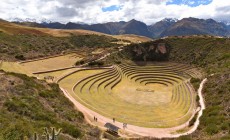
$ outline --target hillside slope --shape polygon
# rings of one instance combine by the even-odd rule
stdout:
[[[203,96],[204,94],[206,108],[203,115],[199,126],[197,130],[193,134],[179,138],[178,139],[194,140],[207,139],[214,140],[221,139],[226,140],[230,139],[230,101],[230,71],[229,73],[230,65],[230,52],[229,48],[230,44],[230,38],[219,38],[203,36],[198,36],[196,37],[192,36],[183,38],[175,37],[167,38],[163,40],[159,40],[151,42],[131,45],[130,48],[142,48],[140,52],[136,54],[146,54],[144,56],[154,55],[156,56],[160,54],[153,54],[150,50],[149,52],[149,47],[157,43],[162,42],[167,44],[170,48],[170,53],[165,61],[171,61],[181,63],[190,64],[197,67],[202,68],[205,73],[205,75],[208,79],[207,83],[204,85]],[[123,51],[118,53],[111,56],[107,59],[107,63],[121,63],[125,60],[130,59],[132,60],[136,58],[136,55],[132,55],[135,49],[127,49]],[[195,89],[201,80],[201,79],[192,79]],[[162,59],[160,59],[154,59],[158,61]]]
[[[30,59],[47,56],[58,54],[65,52],[76,51],[81,52],[87,50],[87,49],[82,50],[81,48],[83,47],[95,49],[100,48],[114,48],[128,43],[140,41],[143,42],[150,40],[149,38],[145,37],[131,35],[113,36],[96,32],[84,30],[60,30],[40,28],[34,28],[23,26],[8,22],[4,21],[0,21],[0,60],[15,60],[19,58],[22,60],[26,59]]]
[[[0,84],[0,120],[1,128],[5,128],[0,130],[0,139],[9,140],[24,139],[29,138],[33,138],[34,132],[38,133],[40,138],[44,131],[43,130],[44,127],[55,127],[56,129],[61,128],[63,133],[59,136],[59,140],[76,140],[77,138],[86,139],[98,139],[100,132],[98,129],[88,125],[84,122],[84,118],[83,114],[75,109],[73,104],[67,99],[56,84],[48,84],[44,81],[37,80],[36,78],[31,78],[24,75],[11,73],[0,73],[0,82],[4,84]]]
[[[172,48],[170,60],[183,63],[189,63],[199,67],[203,68],[207,74],[208,82],[205,84],[203,92],[204,93],[205,101],[206,108],[202,117],[201,118],[201,122],[199,126],[197,131],[193,134],[187,137],[187,139],[209,139],[214,140],[219,139],[224,140],[230,139],[230,107],[230,72],[229,73],[230,66],[230,52],[229,48],[230,44],[230,38],[204,38],[194,37],[192,38],[169,38],[165,40],[172,46]]]
[[[207,74],[219,73],[228,72],[230,68],[230,52],[229,48],[230,44],[230,39],[228,38],[219,38],[202,36],[198,37],[176,38],[178,37],[166,38],[165,40],[172,48],[169,59],[171,61],[175,61],[183,63],[188,63],[202,68],[206,70]]]

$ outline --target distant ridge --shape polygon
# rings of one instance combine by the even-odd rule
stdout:
[[[161,37],[167,36],[180,35],[204,35],[202,34],[210,35],[223,36],[227,36],[229,35],[229,31],[227,27],[228,26],[223,23],[220,23],[212,19],[206,19],[208,20],[193,18],[185,18],[181,20],[180,20],[174,24],[173,24],[160,34]]]
[[[28,26],[45,28],[62,29],[81,29],[94,31],[113,35],[128,34],[132,34],[144,36],[154,38],[158,38],[168,36],[172,36],[195,35],[202,35],[225,36],[230,36],[230,25],[226,22],[218,22],[212,19],[201,19],[195,18],[189,17],[191,18],[184,18],[180,20],[170,18],[166,18],[162,20],[151,25],[147,25],[144,23],[140,21],[133,19],[127,22],[123,21],[117,22],[112,22],[97,24],[92,24],[92,25],[81,23],[76,23],[70,22],[65,24],[57,22],[46,22],[46,20],[44,20],[45,22],[40,23],[30,22],[30,20],[24,22],[20,19],[19,21],[14,21],[15,23],[19,23],[19,24]],[[29,23],[33,23],[34,24],[29,24]]]

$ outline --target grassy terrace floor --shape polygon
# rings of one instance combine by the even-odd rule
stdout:
[[[43,71],[52,70],[61,68],[70,67],[74,65],[77,61],[81,60],[81,59],[78,55],[74,54],[69,54],[61,56],[60,56],[49,58],[42,60],[33,61],[20,64],[23,66],[27,69],[32,72],[36,72]]]
[[[169,63],[159,63],[157,64],[149,64],[141,67],[134,64],[121,64],[110,69],[92,70],[88,70],[80,71],[66,77],[59,82],[60,87],[65,89],[78,101],[85,106],[94,111],[100,113],[100,114],[109,118],[116,118],[117,121],[144,127],[157,128],[163,128],[177,126],[184,123],[189,120],[195,109],[195,93],[190,84],[189,79],[190,77],[187,71],[193,69],[190,67],[185,65]]]
[[[75,62],[76,62],[82,59],[80,56],[74,53],[71,54],[63,55],[47,58],[35,60],[26,61],[21,63],[17,62],[11,62],[1,61],[0,64],[0,69],[2,69],[9,72],[22,73],[31,76],[35,76],[40,78],[43,79],[48,76],[53,76],[55,81],[56,80],[66,74],[77,70],[78,68],[63,69],[66,68],[74,66]],[[44,73],[35,74],[33,74],[37,72],[42,72]]]

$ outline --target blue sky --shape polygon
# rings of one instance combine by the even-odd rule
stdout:
[[[28,18],[39,20],[47,19],[55,22],[56,21],[64,23],[71,22],[82,22],[91,24],[96,23],[101,23],[119,21],[128,21],[134,19],[145,22],[149,25],[154,23],[165,18],[175,18],[180,19],[188,17],[202,18],[205,19],[211,18],[220,21],[230,21],[230,0],[29,0],[1,0],[0,9],[0,18],[12,21],[15,18],[27,19]]]
[[[187,5],[191,7],[195,7],[201,5],[207,5],[211,3],[213,1],[211,0],[172,0],[168,2],[167,1],[167,5],[175,4],[176,5],[183,5],[181,4],[186,5]]]
[[[211,3],[213,1],[211,0],[170,0],[165,4],[168,5],[173,5],[171,4],[178,5],[187,5],[191,7],[195,7],[201,5],[207,5]],[[118,5],[110,5],[112,6],[104,7],[101,8],[103,12],[107,12],[118,11],[122,9],[122,7]]]
[[[112,5],[108,7],[103,7],[102,10],[104,12],[117,11],[121,9],[121,6],[117,5]]]

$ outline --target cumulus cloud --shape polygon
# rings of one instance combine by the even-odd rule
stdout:
[[[181,3],[174,3],[173,4],[174,0],[31,0],[33,1],[25,0],[1,0],[0,11],[0,18],[8,20],[14,18],[21,18],[23,19],[28,18],[41,19],[45,18],[50,20],[62,22],[74,22],[97,23],[101,23],[115,21],[127,21],[133,19],[139,20],[144,22],[148,24],[151,24],[164,18],[177,18],[179,19],[187,17],[208,18],[212,18],[220,20],[230,20],[230,0],[196,0],[198,1],[190,0],[181,0]],[[117,10],[102,10],[103,8],[113,6],[121,7]],[[196,5],[194,6],[195,1]]]
[[[57,16],[63,17],[67,17],[65,18],[71,17],[78,16],[78,13],[76,9],[75,8],[65,7],[56,7],[55,12],[56,10]]]

